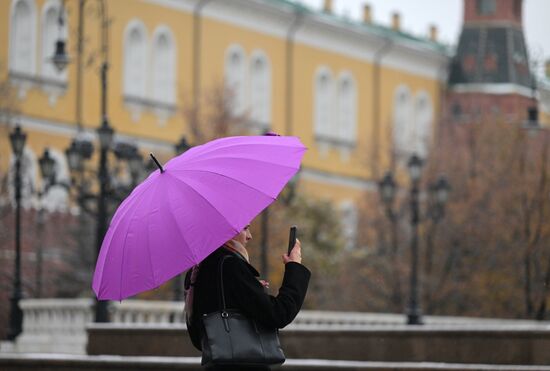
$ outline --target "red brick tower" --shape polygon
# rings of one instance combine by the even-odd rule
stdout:
[[[451,122],[477,122],[489,119],[499,119],[511,122],[523,122],[527,117],[528,107],[533,106],[534,86],[529,67],[529,63],[522,26],[522,10],[523,0],[464,0],[464,22],[457,50],[450,69],[447,116]]]

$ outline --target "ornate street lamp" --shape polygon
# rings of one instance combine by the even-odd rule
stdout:
[[[410,294],[407,312],[408,319],[407,324],[414,325],[422,324],[421,312],[418,301],[418,235],[419,213],[419,183],[421,176],[423,160],[414,153],[410,158],[407,165],[411,182],[410,198],[411,214],[411,225],[412,229],[410,245],[411,249],[411,263],[410,286]]]
[[[180,140],[174,147],[176,154],[181,154],[185,152],[191,148],[192,147],[188,142],[185,136],[182,136],[182,138]]]
[[[99,195],[90,197],[96,198],[97,207],[96,251],[98,255],[102,241],[107,229],[107,220],[108,216],[107,201],[110,183],[107,160],[108,152],[111,148],[115,132],[109,124],[107,106],[108,80],[108,39],[109,23],[105,0],[98,0],[101,32],[101,54],[102,58],[101,69],[101,125],[97,130],[100,146],[99,164],[97,173],[99,181]],[[74,140],[70,147],[66,151],[70,169],[74,171],[83,171],[83,160],[89,158],[94,149],[92,145],[79,140]],[[56,43],[56,50],[52,60],[59,72],[65,69],[70,60],[66,53],[66,41],[60,38]],[[106,301],[97,301],[95,311],[95,322],[105,322],[109,321]],[[64,8],[60,10],[59,25],[63,25]],[[82,12],[86,0],[80,0],[79,4]]]
[[[392,173],[388,171],[378,185],[379,194],[384,205],[386,217],[387,217],[390,223],[390,243],[391,243],[389,251],[390,263],[392,266],[394,278],[393,277],[392,288],[391,301],[394,306],[401,309],[402,303],[402,292],[400,280],[398,272],[397,262],[398,242],[398,217],[393,208],[397,189]],[[387,253],[383,250],[380,250],[380,253]]]
[[[431,184],[429,188],[429,194],[432,205],[432,211],[430,215],[434,223],[438,223],[444,216],[445,207],[450,191],[450,185],[444,175],[440,175],[437,181]]]
[[[379,183],[379,191],[381,198],[383,202],[386,207],[391,207],[395,198],[396,189],[396,185],[391,172],[387,172],[383,178]]]
[[[17,158],[21,158],[25,144],[26,140],[26,133],[24,133],[19,125],[17,125],[14,130],[10,135],[10,144],[11,142],[13,152],[17,160]]]
[[[136,185],[139,178],[143,170],[143,159],[142,157],[137,150],[129,156],[128,160],[127,158],[130,173],[132,181],[132,188]]]
[[[51,183],[55,180],[55,161],[50,155],[49,149],[45,149],[43,155],[39,160],[39,164],[42,176],[42,178],[46,180]]]
[[[418,227],[421,220],[419,203],[420,187],[419,188],[424,162],[418,155],[414,154],[409,159],[407,166],[411,183],[411,187],[409,196],[411,219],[411,237],[410,241],[411,257],[410,290],[408,304],[406,309],[407,317],[407,324],[416,325],[422,324],[422,317],[418,297],[418,240],[419,238]],[[444,208],[447,201],[450,190],[450,186],[447,180],[444,176],[440,176],[436,182],[429,186],[429,190],[430,201],[426,215],[430,217],[435,224],[444,216]],[[392,206],[394,202],[397,188],[391,172],[388,172],[378,184],[378,188],[381,199],[385,206],[387,216],[392,223],[392,241],[394,252],[397,248],[396,227],[399,216],[393,210]],[[394,304],[398,303],[398,287],[394,287],[395,300]]]
[[[56,42],[54,56],[50,60],[54,65],[60,74],[67,66],[70,62],[70,58],[68,56],[66,52],[66,42],[61,36],[64,24],[64,9],[63,5],[58,15],[58,25],[60,37]]]
[[[422,171],[423,163],[422,159],[417,155],[413,154],[410,158],[407,164],[408,169],[410,178],[413,182],[417,182],[420,180]]]
[[[55,52],[54,56],[51,58],[51,61],[60,73],[65,70],[65,69],[70,62],[70,59],[65,50],[66,43],[64,40],[60,39],[56,42]]]
[[[19,304],[22,297],[21,280],[21,199],[21,190],[22,186],[21,175],[21,162],[26,139],[26,134],[21,129],[18,124],[10,135],[10,140],[15,160],[15,177],[14,181],[16,209],[15,218],[15,257],[12,295],[10,299],[10,308],[9,327],[7,335],[8,340],[13,341],[21,333],[22,329],[23,314]]]

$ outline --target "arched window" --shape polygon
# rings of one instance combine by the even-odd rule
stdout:
[[[126,28],[124,40],[124,68],[123,77],[124,75],[123,90],[125,96],[144,98],[146,95],[146,86],[148,73],[147,34],[146,29],[142,22],[138,20],[132,20]]]
[[[412,153],[413,150],[412,145],[412,139],[414,130],[413,127],[412,108],[411,95],[409,88],[403,85],[398,87],[394,95],[393,118],[393,140],[395,153],[399,156],[406,156]]]
[[[333,110],[332,110],[334,95],[332,72],[327,67],[320,67],[315,78],[315,108],[314,121],[315,133],[317,137],[326,139],[331,137],[334,133],[332,131],[333,121]]]
[[[338,110],[337,131],[336,136],[341,140],[347,143],[355,143],[357,135],[356,132],[357,127],[356,120],[356,90],[355,83],[351,74],[347,73],[342,73],[338,83]]]
[[[153,37],[152,60],[152,92],[154,100],[164,103],[175,104],[176,66],[176,54],[174,38],[169,28],[165,26],[160,26],[155,32]]]
[[[416,94],[415,100],[414,123],[414,128],[413,149],[419,156],[424,157],[428,155],[430,144],[432,138],[433,122],[433,110],[431,100],[427,92],[421,91]]]
[[[225,61],[225,82],[226,88],[229,92],[231,109],[234,115],[241,115],[245,113],[246,107],[246,57],[243,49],[238,45],[233,45],[228,48]]]
[[[21,74],[30,75],[34,75],[36,68],[36,9],[34,0],[12,0],[10,31],[10,52],[9,63],[10,71]]]
[[[59,0],[51,0],[44,5],[42,15],[42,34],[41,57],[40,63],[41,67],[41,74],[45,79],[65,80],[67,75],[66,71],[59,72],[55,67],[51,60],[55,52],[56,43],[60,37],[67,38],[67,27],[65,24],[60,31],[58,22],[59,14],[61,10],[61,4]],[[64,20],[69,18],[65,15]]]
[[[250,109],[251,119],[255,122],[266,128],[270,127],[271,119],[271,76],[270,65],[268,60],[264,53],[260,51],[256,51],[251,55],[250,70]]]

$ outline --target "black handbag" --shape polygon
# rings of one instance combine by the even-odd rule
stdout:
[[[223,263],[228,256],[224,256],[220,261],[219,267],[220,279],[219,290],[221,298],[221,306],[222,310],[202,315],[203,330],[202,341],[202,366],[225,365],[258,366],[276,365],[284,363],[285,357],[281,347],[278,335],[278,328],[270,329],[245,316],[237,310],[227,309],[223,283]]]

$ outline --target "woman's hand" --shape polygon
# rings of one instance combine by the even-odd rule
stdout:
[[[301,244],[299,240],[300,239],[296,239],[296,243],[291,251],[290,256],[286,254],[282,256],[284,264],[288,263],[289,262],[295,262],[301,264],[302,260],[301,253]]]

